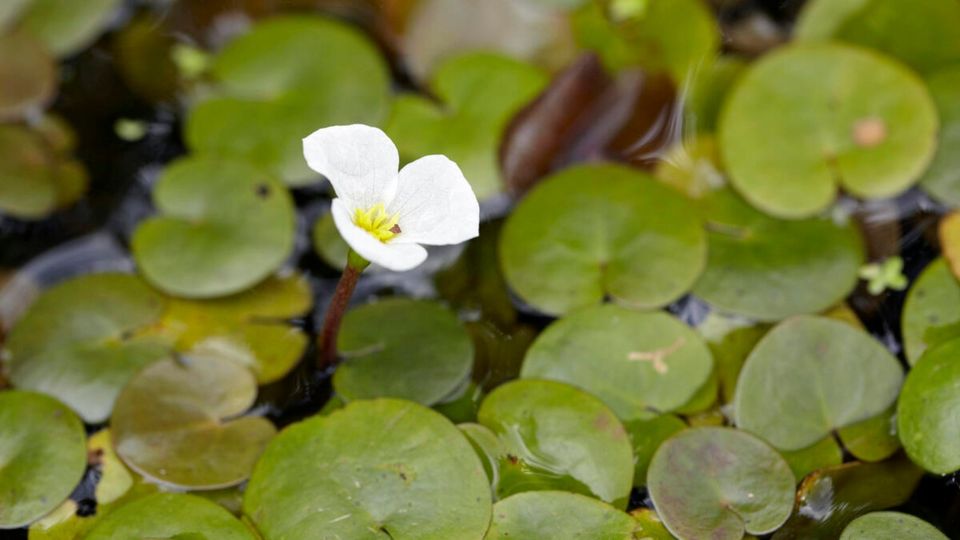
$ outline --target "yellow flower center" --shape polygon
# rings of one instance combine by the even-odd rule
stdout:
[[[394,237],[401,232],[398,222],[398,213],[391,216],[387,214],[385,207],[383,203],[379,203],[365,210],[359,209],[355,210],[354,223],[382,242],[386,242]]]

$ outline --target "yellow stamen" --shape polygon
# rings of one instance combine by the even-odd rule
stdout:
[[[385,207],[383,203],[379,203],[365,210],[359,209],[355,210],[354,223],[361,228],[367,231],[373,236],[382,242],[386,242],[400,233],[400,229],[397,224],[398,220],[398,213],[391,216],[387,214]]]

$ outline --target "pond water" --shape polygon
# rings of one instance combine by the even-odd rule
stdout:
[[[79,45],[56,53],[56,96],[2,117],[7,125],[41,134],[56,156],[42,159],[78,163],[90,181],[82,194],[40,211],[24,213],[29,197],[4,196],[19,189],[0,168],[0,322],[10,337],[1,383],[54,395],[80,415],[88,436],[108,427],[129,473],[161,482],[183,465],[186,479],[167,482],[207,497],[238,515],[243,495],[231,487],[248,478],[252,465],[198,472],[181,463],[156,465],[158,457],[124,454],[124,441],[154,441],[144,410],[164,409],[135,391],[136,384],[98,391],[120,393],[101,415],[89,396],[60,395],[42,374],[11,368],[73,330],[69,321],[91,321],[101,316],[94,301],[123,305],[130,311],[108,317],[124,326],[119,342],[145,340],[137,346],[150,348],[151,330],[178,324],[176,355],[234,355],[253,371],[209,373],[223,400],[190,412],[223,424],[268,419],[234,436],[256,452],[223,461],[252,464],[277,430],[293,424],[367,441],[338,413],[321,424],[296,423],[329,414],[346,402],[393,395],[433,408],[458,424],[492,476],[493,491],[502,500],[517,493],[547,489],[579,493],[606,501],[632,528],[656,508],[675,536],[689,518],[671,515],[663,481],[684,487],[683,472],[649,463],[658,445],[681,428],[731,426],[735,408],[742,425],[750,413],[731,395],[745,357],[772,325],[800,314],[824,314],[859,326],[899,364],[892,396],[879,407],[814,438],[834,447],[839,459],[776,445],[774,431],[754,431],[801,473],[796,505],[775,527],[749,532],[763,538],[836,538],[854,517],[882,509],[917,515],[951,538],[960,537],[960,476],[926,473],[909,462],[895,435],[891,452],[866,459],[843,430],[869,417],[895,425],[894,405],[903,373],[915,365],[934,332],[955,337],[959,317],[909,298],[923,272],[942,258],[943,222],[959,201],[934,180],[909,183],[886,173],[918,166],[907,162],[926,152],[926,166],[934,148],[912,148],[907,142],[878,166],[837,142],[839,157],[825,167],[828,201],[817,201],[817,186],[789,187],[792,170],[777,178],[782,188],[762,185],[771,149],[779,144],[788,155],[778,166],[809,171],[801,142],[734,136],[763,131],[772,117],[794,128],[821,111],[818,91],[798,89],[798,113],[781,110],[769,79],[752,67],[789,45],[799,17],[813,3],[800,0],[685,0],[696,13],[657,11],[656,1],[501,0],[466,8],[466,0],[132,0],[105,4]],[[343,364],[316,369],[317,339],[347,255],[330,215],[331,188],[302,164],[298,139],[328,123],[367,123],[382,126],[398,145],[402,162],[444,152],[460,164],[480,200],[480,237],[464,245],[431,247],[422,267],[399,273],[373,267],[361,276],[339,342]],[[222,161],[184,173],[185,184],[234,170],[239,181],[267,171],[270,189],[288,187],[294,212],[289,232],[270,237],[224,279],[247,280],[226,294],[206,294],[205,251],[221,269],[233,264],[218,239],[200,248],[164,229],[153,245],[170,240],[163,254],[181,249],[185,269],[160,268],[159,293],[175,315],[149,314],[144,297],[73,292],[79,307],[65,314],[30,306],[47,289],[90,273],[135,271],[138,267],[157,285],[144,253],[154,248],[137,240],[146,219],[197,212],[201,222],[213,206],[242,207],[246,200],[227,192],[192,210],[191,189],[160,203],[156,188],[170,179],[170,164],[213,156]],[[841,20],[828,37],[878,49],[894,59],[846,48],[825,60],[802,50],[786,63],[801,70],[801,79],[883,71],[891,92],[876,99],[909,101],[914,89],[936,79],[924,61],[933,55],[960,64],[944,50],[902,57],[856,25],[860,16],[884,32],[888,14],[833,14]],[[599,377],[581,367],[635,333],[624,321],[633,315],[603,310],[661,308],[667,320],[637,322],[672,338],[651,353],[640,352],[631,361],[655,363],[696,339],[706,362],[697,370],[697,351],[681,351],[683,365],[645,387],[643,397],[619,397],[616,377]],[[103,505],[103,484],[120,467],[117,457],[91,460],[69,497],[76,505],[29,538],[86,538],[67,516],[117,515],[119,503]],[[615,462],[622,443],[633,485],[617,485],[625,479],[612,464],[586,472],[547,457],[554,432],[537,431],[558,416],[591,432],[583,447]],[[269,540],[282,530],[261,488],[289,476],[277,463],[304,463],[296,447],[271,444],[250,483],[243,510]],[[918,139],[953,120],[922,108],[876,112],[891,115],[870,134],[870,125],[853,134],[869,148],[872,138]],[[145,359],[135,382],[178,396],[192,386]],[[389,538],[419,538],[393,514],[376,523]],[[239,235],[244,222],[268,230],[259,207],[225,225]],[[551,379],[585,389],[562,399],[532,379]],[[906,302],[931,320],[909,337]],[[606,415],[634,444],[602,440]],[[643,436],[651,436],[645,464],[656,470],[634,471]],[[378,418],[407,415],[347,408],[376,427]],[[5,528],[0,507],[0,538],[28,538],[28,528]],[[417,417],[409,432],[451,435]],[[380,509],[390,505],[361,490],[358,471],[355,497]],[[674,450],[711,464],[695,441]],[[176,451],[208,452],[218,441],[201,439]],[[904,2],[861,2],[877,11],[911,8]],[[659,440],[643,423],[669,416]],[[47,2],[66,19],[81,19],[66,3]],[[558,409],[597,411],[585,424]],[[69,126],[65,134],[43,126],[52,115]],[[729,383],[719,358],[738,357]],[[196,298],[239,295],[213,308]],[[0,157],[25,150],[0,138]],[[10,50],[0,51],[0,77],[9,72]],[[675,26],[659,31],[643,18],[658,12],[661,24]],[[727,338],[741,330],[758,333],[735,345]],[[504,532],[530,523],[494,520]],[[65,169],[57,169],[55,188],[63,196]],[[0,486],[0,506],[19,485]],[[268,28],[275,15],[303,17]],[[881,286],[884,262],[900,258]],[[331,455],[362,450],[332,443]],[[8,34],[27,24],[10,14]],[[655,237],[651,245],[632,246],[629,238]],[[601,176],[613,187],[582,188]],[[756,117],[734,117],[741,101]],[[566,260],[556,247],[583,250]],[[463,464],[436,462],[452,475]],[[538,407],[533,421],[515,411]],[[876,434],[866,443],[872,451],[884,441]],[[418,520],[432,514],[411,502]],[[457,515],[462,525],[483,513]],[[596,266],[598,278],[576,266]]]

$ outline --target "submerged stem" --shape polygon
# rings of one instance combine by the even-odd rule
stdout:
[[[349,250],[347,264],[334,292],[327,310],[319,338],[319,345],[318,368],[324,370],[336,363],[337,357],[336,343],[341,322],[361,273],[369,265],[369,261],[364,259],[353,251]]]

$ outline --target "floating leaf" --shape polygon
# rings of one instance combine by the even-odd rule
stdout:
[[[154,363],[135,376],[119,394],[111,424],[117,452],[128,466],[152,481],[189,489],[215,489],[238,484],[247,478],[260,454],[276,430],[267,419],[251,416],[241,416],[255,401],[257,389],[253,375],[244,367],[230,360],[213,355],[184,357],[180,362],[169,360]]]
[[[0,35],[0,80],[5,81],[0,90],[0,119],[9,120],[23,117],[33,110],[41,108],[54,98],[57,87],[57,73],[54,61],[40,42],[27,32],[8,32]]]
[[[955,278],[960,276],[960,212],[956,211],[951,211],[943,216],[940,221],[938,228],[938,236],[942,254]]]
[[[648,69],[666,71],[680,84],[705,63],[712,60],[720,43],[720,37],[716,22],[707,5],[700,0],[682,0],[627,2],[615,0],[603,0],[598,2],[592,2],[576,13],[573,20],[575,34],[580,45],[598,52],[613,71],[629,66],[642,66]]]
[[[142,221],[132,239],[133,254],[145,278],[164,292],[177,296],[200,298],[217,297],[241,291],[265,279],[283,263],[293,247],[294,211],[289,193],[269,176],[242,162],[211,158],[191,157],[176,162],[165,170],[154,190],[154,201],[161,215]]]
[[[470,53],[447,60],[438,68],[431,82],[432,91],[443,103],[443,107],[423,97],[408,95],[397,99],[386,130],[397,144],[402,159],[407,162],[428,154],[444,154],[458,163],[479,199],[484,200],[504,190],[498,159],[498,150],[501,138],[511,117],[524,105],[535,97],[547,82],[546,74],[531,65],[502,56],[486,53]]]
[[[272,442],[257,465],[245,495],[244,510],[266,540],[296,539],[356,538],[446,540],[453,538],[481,540],[491,517],[490,489],[480,461],[462,434],[441,415],[415,403],[392,399],[353,402],[328,416],[317,416],[287,428]]]
[[[704,337],[712,353],[719,386],[720,399],[723,404],[733,402],[736,385],[742,366],[749,354],[760,340],[770,329],[769,324],[755,324],[747,320],[711,311],[697,328],[698,333]]]
[[[804,479],[796,495],[796,508],[789,520],[773,536],[773,540],[833,540],[838,538],[842,530],[850,521],[864,513],[902,505],[910,498],[922,475],[922,471],[904,457],[877,463],[847,463],[815,472]]]
[[[856,458],[863,461],[871,462],[884,460],[894,454],[900,447],[896,423],[895,407],[891,406],[884,412],[876,416],[839,429],[837,433],[845,448]]]
[[[586,496],[560,491],[537,491],[515,494],[496,503],[493,510],[493,520],[484,540],[512,539],[537,540],[573,540],[586,538],[608,540],[632,540],[639,537],[634,535],[640,527],[631,516],[607,504]]]
[[[720,119],[719,144],[731,181],[750,203],[767,213],[786,218],[809,217],[831,206],[839,187],[861,198],[879,198],[897,195],[918,180],[934,154],[938,124],[935,106],[923,83],[906,68],[870,51],[837,44],[785,46],[761,59],[742,75],[726,102]]]
[[[837,429],[880,414],[895,401],[903,378],[902,370],[896,359],[879,343],[867,334],[843,322],[820,317],[798,316],[779,324],[760,341],[748,358],[739,377],[734,405],[737,425],[762,437],[781,450],[797,450],[813,444]]]
[[[916,280],[908,292],[902,314],[902,330],[905,353],[910,365],[914,365],[928,347],[960,336],[960,284],[951,272],[945,259],[939,258],[930,263]]]
[[[185,138],[190,148],[196,152],[247,160],[292,186],[316,182],[320,177],[308,169],[302,155],[301,140],[320,126],[360,123],[376,125],[384,117],[389,101],[389,80],[387,68],[375,46],[360,32],[347,24],[316,16],[285,16],[270,19],[258,24],[249,32],[229,43],[214,59],[210,74],[217,84],[213,97],[203,100],[190,111],[185,130]]]
[[[428,80],[442,62],[454,56],[472,51],[492,51],[525,61],[531,61],[559,68],[575,53],[566,14],[552,6],[544,4],[562,2],[569,4],[577,0],[540,0],[518,3],[514,0],[417,0],[409,11],[409,16],[403,23],[403,36],[400,44],[405,62],[410,72],[419,80]]]
[[[135,17],[119,30],[113,41],[114,60],[118,70],[127,86],[139,95],[152,102],[172,101],[180,88],[180,76],[172,58],[172,50],[177,45],[176,37],[170,33],[163,20],[155,15],[144,13]]]
[[[255,536],[244,524],[219,505],[197,496],[177,493],[158,493],[132,501],[105,516],[83,540],[109,540],[123,538],[190,540],[216,539],[221,540],[254,540]]]
[[[348,312],[344,319],[338,338],[338,350],[344,360],[335,373],[333,379],[334,390],[347,401],[380,397],[404,398],[430,407],[455,393],[468,377],[472,366],[473,348],[469,337],[454,314],[435,302],[396,298],[365,305]]]
[[[837,303],[853,290],[857,282],[857,273],[864,259],[864,250],[861,237],[852,224],[839,225],[826,218],[815,218],[799,221],[787,221],[770,217],[752,208],[730,190],[713,191],[704,198],[703,205],[708,233],[708,252],[707,265],[693,292],[721,310],[763,321],[776,321],[793,315],[820,312]]]
[[[641,419],[625,422],[624,426],[630,436],[633,444],[635,469],[633,482],[634,486],[645,486],[647,482],[647,473],[650,462],[659,446],[673,435],[687,427],[686,423],[678,417],[668,414],[663,414],[650,419]]]
[[[478,422],[493,430],[501,440],[507,453],[501,464],[497,493],[501,498],[523,491],[562,489],[593,496],[621,508],[626,506],[633,475],[632,451],[629,437],[615,414],[596,398],[572,386],[551,381],[519,380],[498,387],[482,402],[478,417]]]
[[[840,540],[901,540],[905,538],[916,540],[947,540],[949,539],[934,526],[916,517],[898,512],[873,512],[860,517],[852,521],[843,531]]]
[[[24,220],[39,220],[47,217],[56,210],[72,205],[84,194],[88,183],[87,172],[81,164],[63,153],[69,150],[69,141],[64,139],[73,135],[50,116],[44,119],[48,124],[39,126],[36,131],[17,125],[0,125],[0,212]]]
[[[114,15],[123,0],[86,0],[82,2],[75,2],[71,0],[31,0],[30,5],[23,11],[20,26],[43,42],[47,49],[60,57],[70,56],[91,45]]]
[[[940,128],[938,149],[929,167],[920,181],[920,185],[937,199],[951,206],[960,206],[960,160],[958,160],[960,145],[960,67],[950,67],[935,73],[927,79],[927,85],[939,112]]]
[[[542,311],[552,314],[560,314],[599,303],[608,296],[623,304],[639,307],[658,307],[676,299],[690,288],[702,269],[706,257],[704,233],[694,207],[680,195],[641,172],[614,165],[584,165],[569,168],[543,181],[526,196],[506,222],[500,240],[501,265],[508,283],[523,299]]]
[[[926,73],[960,61],[960,35],[956,30],[960,23],[960,8],[954,0],[814,0],[806,4],[798,19],[794,35],[801,41],[815,41],[838,40],[876,49],[899,59],[921,72]]]
[[[925,351],[908,374],[899,399],[897,421],[900,438],[907,453],[914,462],[930,472],[945,474],[960,470],[960,418],[956,413],[960,404],[960,363],[956,360],[960,351],[960,340],[955,339]]]
[[[0,449],[0,530],[25,526],[54,509],[68,497],[83,476],[87,459],[83,424],[65,405],[45,395],[29,392],[7,390],[0,393],[0,431],[2,438]]]
[[[6,345],[11,380],[16,386],[41,392],[57,397],[76,411],[86,422],[99,423],[109,418],[116,396],[131,377],[144,366],[167,356],[169,351],[165,341],[150,332],[151,326],[159,321],[163,308],[163,299],[132,274],[87,274],[55,286],[43,293],[11,330]]]
[[[175,347],[184,352],[210,353],[236,361],[252,370],[259,384],[265,384],[278,380],[289,372],[303,356],[308,340],[303,330],[290,324],[287,319],[304,315],[310,310],[313,301],[310,286],[305,277],[297,273],[285,276],[272,276],[248,291],[231,296],[208,300],[185,300],[170,298],[162,323],[164,334],[175,337]]]
[[[812,472],[828,467],[840,465],[843,461],[843,450],[834,437],[828,436],[808,447],[797,450],[787,451],[780,450],[781,455],[789,465],[796,478],[802,479]]]
[[[668,529],[681,540],[692,540],[704,538],[739,540],[745,533],[765,534],[775,530],[786,521],[792,511],[794,478],[786,462],[764,442],[744,432],[728,428],[702,427],[682,431],[662,444],[653,457],[648,475],[648,488],[659,515]]]
[[[600,398],[623,420],[649,418],[659,412],[673,411],[685,405],[710,378],[713,363],[709,349],[695,332],[678,320],[663,312],[637,312],[608,303],[579,310],[554,323],[538,336],[525,357],[521,377],[526,378],[555,380],[577,386]]]

